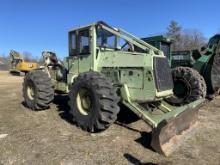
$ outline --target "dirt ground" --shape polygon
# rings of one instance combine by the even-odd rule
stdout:
[[[150,138],[149,127],[140,120],[129,124],[125,122],[118,122],[102,133],[96,134],[90,134],[81,130],[71,123],[68,113],[67,96],[60,96],[56,98],[50,109],[44,111],[34,112],[29,110],[23,106],[22,101],[23,101],[21,88],[23,77],[14,76],[10,75],[6,72],[0,72],[0,150],[0,165],[16,164],[39,165],[59,165],[110,164],[142,164],[149,165],[153,164],[168,165],[196,165],[220,165],[220,96],[212,101],[205,104],[199,111],[199,122],[195,133],[184,142],[175,153],[169,157],[162,156],[154,152],[151,148],[149,142]]]

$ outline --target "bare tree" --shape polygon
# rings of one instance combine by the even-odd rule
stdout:
[[[205,46],[206,40],[202,32],[201,32],[197,29],[186,29],[182,30],[182,27],[175,21],[171,21],[171,22],[167,29],[167,36],[171,38],[174,42],[172,46],[172,50],[175,51],[181,50],[185,50],[200,49],[204,44]]]
[[[23,53],[22,54],[25,61],[33,62],[37,62],[38,61],[37,57],[35,57],[32,55],[33,54],[27,51],[23,51]]]
[[[183,50],[188,50],[199,49],[206,44],[206,40],[203,34],[199,30],[195,29],[187,29],[183,31],[180,42],[179,45],[180,43],[180,49]]]
[[[8,70],[10,67],[10,59],[9,55],[1,54],[0,57],[0,70]]]

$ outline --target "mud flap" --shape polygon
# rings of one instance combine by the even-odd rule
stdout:
[[[153,129],[152,134],[152,138],[151,145],[155,151],[163,155],[168,156],[179,146],[182,141],[184,141],[185,137],[192,132],[193,126],[195,126],[196,122],[198,118],[198,110],[199,106],[198,107],[194,109],[190,109],[190,108],[181,113],[177,116],[168,120],[164,120],[158,124],[160,125]]]

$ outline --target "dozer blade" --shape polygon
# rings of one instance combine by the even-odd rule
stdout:
[[[198,109],[200,106],[199,107],[192,109],[190,108],[184,111],[174,118],[173,118],[169,120],[164,120],[158,124],[160,125],[153,129],[152,134],[152,138],[151,145],[155,151],[166,156],[169,156],[181,143],[188,136],[185,136],[191,134],[192,130],[194,130],[193,128],[196,124],[196,123],[198,116]]]

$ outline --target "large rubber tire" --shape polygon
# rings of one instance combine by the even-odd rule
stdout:
[[[210,83],[209,87],[208,85],[208,90],[210,95],[208,95],[214,98],[217,94],[218,95],[220,91],[220,42],[219,42],[216,49],[213,59],[213,61],[210,76],[208,80],[210,80],[206,83],[208,84]]]
[[[195,70],[191,68],[187,67],[177,67],[173,69],[172,68],[172,73],[174,84],[174,88],[173,90],[174,94],[175,95],[167,99],[168,102],[175,105],[184,105],[192,102],[197,100],[201,98],[205,98],[207,89],[206,88],[206,84],[204,78]]]
[[[23,84],[23,95],[25,104],[29,109],[37,111],[38,110],[42,110],[47,109],[49,108],[49,104],[53,101],[54,97],[54,90],[50,79],[46,73],[41,70],[35,70],[26,74]]]
[[[72,86],[69,94],[69,98],[70,112],[73,117],[73,122],[82,129],[91,132],[98,132],[107,129],[111,124],[115,122],[117,118],[117,114],[119,113],[119,105],[118,107],[119,98],[116,93],[110,81],[105,78],[105,76],[97,72],[89,72],[81,73],[76,79]],[[86,103],[83,107],[83,105],[86,101]]]

